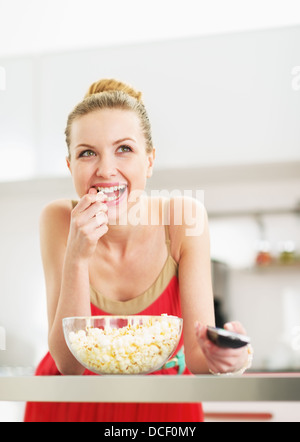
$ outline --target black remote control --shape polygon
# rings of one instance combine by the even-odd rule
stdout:
[[[238,349],[250,344],[251,340],[248,336],[243,335],[228,331],[224,329],[211,327],[209,325],[207,328],[207,338],[217,346],[221,348],[227,348]]]

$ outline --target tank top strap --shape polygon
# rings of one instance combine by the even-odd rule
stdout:
[[[171,257],[171,242],[169,229],[170,221],[170,215],[169,211],[170,205],[170,201],[168,200],[163,200],[163,221],[165,229],[165,241],[167,248],[169,257],[170,255]]]
[[[169,226],[167,225],[165,225],[165,241],[167,248],[168,251],[168,255],[171,256],[171,243],[169,230]]]

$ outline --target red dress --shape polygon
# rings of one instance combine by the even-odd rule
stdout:
[[[125,403],[28,403],[25,412],[25,422],[203,422],[204,418],[201,404],[173,403]],[[93,316],[114,314],[118,315],[123,314],[158,315],[167,314],[181,317],[179,285],[177,274],[178,266],[169,253],[167,261],[160,275],[154,284],[147,292],[135,299],[125,302],[112,301],[104,297],[91,288],[91,307]],[[49,352],[39,365],[36,372],[36,376],[56,376],[60,374]],[[174,367],[160,370],[150,375],[177,375],[180,367]],[[182,338],[176,353],[183,348],[183,340]],[[191,375],[188,369],[184,367],[183,375]],[[83,375],[94,375],[90,371],[86,370]],[[167,239],[168,250],[170,250],[169,240]]]

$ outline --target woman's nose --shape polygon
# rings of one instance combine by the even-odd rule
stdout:
[[[97,171],[96,173],[98,177],[101,177],[107,179],[111,177],[116,175],[117,171],[116,170],[116,166],[114,160],[107,155],[100,157],[98,164],[97,165]]]

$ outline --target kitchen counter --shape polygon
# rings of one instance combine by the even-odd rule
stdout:
[[[82,376],[0,377],[0,401],[27,402],[25,401],[46,402],[147,402],[151,403],[166,402],[222,402],[227,401],[246,402],[269,401],[300,402],[300,373],[268,374],[247,374],[241,377],[187,376]]]

